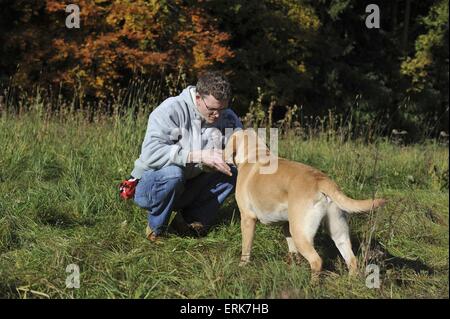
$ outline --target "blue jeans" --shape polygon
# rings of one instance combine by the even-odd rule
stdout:
[[[230,194],[234,191],[236,183],[237,171],[236,167],[230,167],[233,174],[231,177],[219,172],[202,173],[198,176],[189,180],[185,180],[182,167],[171,165],[158,170],[151,170],[144,172],[136,188],[134,199],[135,203],[140,207],[148,210],[148,223],[151,229],[158,235],[167,227],[168,220],[172,211],[181,209],[183,216],[187,223],[198,222],[202,223],[206,227],[211,226],[216,220],[220,206]]]

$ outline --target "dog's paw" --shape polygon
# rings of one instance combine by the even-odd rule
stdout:
[[[347,265],[349,272],[349,276],[354,277],[359,275],[359,271],[357,261],[355,257],[352,257],[350,261]]]
[[[241,259],[239,265],[241,267],[246,266],[250,261],[251,260],[247,257],[241,257]]]

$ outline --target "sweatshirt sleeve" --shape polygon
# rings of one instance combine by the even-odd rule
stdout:
[[[187,158],[189,154],[189,150],[183,149],[181,145],[177,144],[178,138],[181,133],[180,116],[176,109],[177,104],[167,101],[150,114],[146,134],[142,145],[140,157],[135,162],[135,166],[131,175],[136,178],[140,178],[145,170],[152,169],[158,170],[163,167],[170,165],[186,166]]]

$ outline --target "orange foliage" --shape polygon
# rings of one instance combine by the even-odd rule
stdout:
[[[213,21],[202,9],[186,5],[185,1],[177,0],[163,2],[156,0],[80,0],[75,2],[80,8],[80,28],[69,29],[65,27],[65,19],[70,14],[65,12],[66,6],[74,1],[46,0],[43,12],[51,22],[44,24],[51,29],[44,30],[38,25],[16,34],[16,40],[21,40],[23,51],[19,72],[15,75],[17,80],[26,86],[30,74],[40,72],[40,80],[53,84],[66,83],[85,93],[102,98],[115,90],[120,82],[126,80],[132,73],[158,74],[163,70],[169,71],[181,67],[190,72],[224,61],[234,55],[225,43],[231,36],[218,30]]]

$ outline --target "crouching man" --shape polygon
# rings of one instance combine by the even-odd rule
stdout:
[[[222,150],[226,142],[225,128],[243,128],[238,116],[228,107],[231,96],[231,87],[225,76],[218,72],[209,71],[199,77],[196,86],[188,86],[177,96],[168,98],[150,114],[147,129],[139,157],[130,176],[138,180],[134,196],[135,203],[148,211],[148,224],[146,232],[148,240],[155,241],[167,228],[169,218],[173,210],[178,212],[172,224],[177,231],[203,235],[216,220],[220,206],[235,189],[237,170],[223,162]]]

